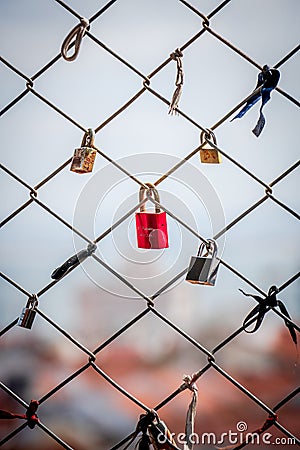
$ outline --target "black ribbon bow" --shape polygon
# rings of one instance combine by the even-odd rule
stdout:
[[[38,417],[36,413],[39,403],[37,400],[31,400],[31,401],[27,409],[25,414],[21,414],[13,413],[4,410],[0,410],[0,419],[16,419],[16,418],[28,420],[27,421],[29,429],[30,427],[32,430],[39,421]]]
[[[54,270],[51,275],[51,279],[57,280],[61,279],[66,273],[77,266],[93,253],[96,249],[98,247],[94,244],[89,244],[87,248],[87,249],[79,251],[79,252],[71,257],[59,267]]]
[[[250,296],[260,303],[248,314],[244,320],[243,325],[245,332],[249,333],[253,333],[258,330],[262,323],[265,315],[270,308],[279,307],[280,311],[287,317],[291,320],[291,318],[285,306],[282,301],[276,298],[276,294],[278,293],[278,288],[275,286],[271,286],[269,290],[266,298],[261,297],[257,295],[249,294],[245,293],[242,289],[238,289],[246,296]],[[292,323],[284,319],[285,324],[288,329],[292,339],[297,347],[297,337],[294,326]],[[255,317],[256,322],[254,328],[251,330],[247,330],[249,323],[249,321]]]
[[[259,99],[262,99],[259,118],[256,125],[252,131],[255,135],[255,136],[259,137],[265,125],[266,120],[262,112],[264,105],[270,100],[271,96],[271,91],[274,90],[278,83],[280,77],[280,73],[277,69],[271,68],[264,64],[262,71],[258,75],[258,80],[254,92],[259,88],[261,89],[252,95],[248,100],[245,105],[242,109],[231,121],[235,120],[237,118],[242,118],[251,107],[256,104]]]

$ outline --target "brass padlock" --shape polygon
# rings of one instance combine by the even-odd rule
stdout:
[[[36,315],[36,308],[38,304],[38,300],[36,295],[34,294],[33,296],[29,298],[27,302],[26,307],[24,307],[22,311],[17,324],[21,327],[28,329],[31,329]]]
[[[202,131],[200,137],[200,145],[204,144],[200,150],[200,158],[202,163],[213,163],[217,164],[222,162],[222,160],[220,152],[207,142],[205,142],[207,138],[208,139],[210,140],[216,145],[217,145],[217,141],[215,136],[213,132],[212,131],[208,129],[206,132]]]
[[[94,147],[94,133],[90,127],[84,135],[82,140],[81,147],[75,149],[73,158],[71,164],[70,170],[77,173],[82,174],[92,172],[93,167],[97,151]]]
[[[216,278],[219,265],[219,261],[217,258],[217,245],[215,241],[211,239],[208,239],[208,245],[202,243],[199,248],[198,253],[196,257],[191,257],[190,263],[186,278],[186,281],[196,284],[201,284],[211,286],[215,285]],[[204,251],[206,248],[206,254],[202,257]]]

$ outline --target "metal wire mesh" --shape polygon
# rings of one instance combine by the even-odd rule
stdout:
[[[291,388],[289,392],[283,394],[279,403],[274,406],[256,396],[225,369],[218,359],[218,353],[246,330],[244,325],[240,326],[211,348],[191,336],[166,315],[159,311],[155,301],[166,291],[184,277],[187,267],[178,273],[153,294],[149,295],[108,264],[105,260],[94,253],[89,256],[124,284],[146,303],[145,309],[133,317],[112,335],[94,349],[88,348],[76,339],[53,318],[48,316],[39,305],[36,309],[37,314],[51,327],[75,345],[82,353],[86,360],[83,365],[38,399],[40,415],[53,395],[60,395],[64,387],[75,380],[86,371],[92,370],[114,388],[120,395],[126,397],[143,411],[149,412],[153,407],[142,401],[103,370],[97,360],[100,354],[112,343],[130,329],[141,326],[140,322],[146,316],[151,315],[164,323],[177,333],[206,358],[207,362],[196,373],[197,380],[208,371],[215,371],[245,395],[268,415],[275,416],[276,412],[288,402],[299,394],[299,388]],[[156,101],[170,106],[170,102],[152,83],[156,76],[168,65],[174,69],[174,62],[171,56],[164,60],[146,75],[115,50],[107,46],[93,34],[93,24],[101,21],[102,16],[118,6],[118,0],[111,0],[90,17],[88,31],[84,34],[83,45],[90,40],[111,58],[116,60],[141,81],[142,87],[127,97],[125,102],[106,117],[94,129],[96,135],[113,121],[118,120],[131,105],[148,95]],[[139,202],[94,239],[78,228],[45,201],[39,198],[40,189],[62,174],[72,161],[70,157],[49,173],[40,177],[38,182],[32,185],[8,167],[1,165],[2,170],[29,193],[29,199],[20,204],[3,219],[1,226],[9,227],[17,216],[33,204],[39,207],[87,243],[101,244],[103,240],[126,221],[140,207]],[[263,195],[237,215],[213,236],[216,241],[226,234],[265,202],[277,204],[283,214],[299,217],[293,207],[278,198],[274,189],[279,183],[284,183],[289,175],[299,167],[299,161],[281,169],[280,173],[267,183],[264,176],[258,176],[256,171],[242,162],[219,144],[215,146],[222,156],[247,177],[252,179],[262,191]],[[59,52],[31,76],[20,70],[17,64],[1,57],[1,61],[12,74],[25,81],[25,88],[4,106],[1,112],[3,116],[20,107],[25,97],[33,97],[82,132],[86,132],[87,128],[45,95],[36,85],[38,80],[49,71],[54,71],[62,57]],[[200,19],[200,28],[190,39],[180,43],[179,49],[184,54],[195,42],[199,42],[208,35],[251,65],[260,70],[262,66],[246,53],[224,37],[214,25],[214,18],[224,12],[232,0],[221,1],[207,16],[200,10],[201,4],[195,6],[184,0],[179,0],[180,5]],[[135,183],[138,189],[146,184],[139,176],[129,170],[107,152],[97,149],[98,155]],[[222,267],[233,274],[255,291],[264,297],[268,294],[242,270],[230,264],[222,257],[220,261]],[[157,178],[153,185],[159,186],[197,155],[202,145],[198,145],[178,162]],[[207,240],[182,217],[170,209],[161,200],[160,207],[189,233],[202,241]],[[208,128],[215,132],[246,102],[246,96]],[[54,432],[41,419],[37,425],[63,448],[73,448],[64,440],[64,436]],[[199,123],[179,106],[176,113],[200,132],[207,130],[207,126]],[[1,277],[27,298],[32,298],[32,292],[3,272]],[[189,387],[181,385],[162,400],[153,408],[158,411]],[[298,51],[299,46],[288,50],[273,67],[284,71],[285,66]],[[300,441],[289,428],[289,424],[282,424],[278,418],[273,424],[284,435],[299,445]],[[300,104],[295,97],[280,87],[276,87],[276,93],[293,105],[295,113]],[[75,19],[81,19],[81,14],[73,9],[68,3],[61,0],[55,0],[57,7],[62,7],[65,12]],[[57,285],[63,283],[63,279],[52,281],[41,288],[35,294],[40,303],[43,296]],[[0,445],[4,445],[22,432],[29,423],[25,422],[1,439]],[[2,382],[1,389],[26,409],[29,404]],[[290,275],[278,288],[280,293],[297,280],[300,273]],[[276,308],[271,308],[271,314],[276,314],[289,323],[299,332],[299,326]],[[18,321],[18,317],[2,329],[1,336],[14,331]],[[120,448],[130,440],[131,434],[114,445],[114,449]],[[213,85],[209,87],[213,96]],[[72,70],[68,68],[72,77]]]

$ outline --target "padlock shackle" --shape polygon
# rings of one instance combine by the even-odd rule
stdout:
[[[94,144],[95,134],[93,130],[94,129],[88,128],[87,132],[85,132],[81,143],[81,147],[94,147]]]
[[[27,302],[26,307],[27,308],[35,309],[37,307],[38,303],[38,298],[36,294],[33,294],[33,295],[29,297]]]
[[[201,145],[205,143],[207,139],[212,140],[212,141],[216,146],[217,144],[216,136],[211,129],[206,129],[206,131],[202,131],[200,134],[200,145]]]
[[[154,184],[150,183],[145,183],[146,186],[148,186],[150,193],[151,196],[154,197],[154,200],[159,203],[160,202],[160,198],[157,190]],[[143,186],[142,185],[139,191],[139,202],[142,202],[145,198],[146,191],[147,189]],[[140,206],[140,212],[146,212],[146,202]],[[155,212],[160,214],[161,210],[159,206],[160,205],[155,204]]]
[[[207,244],[204,242],[201,243],[198,250],[197,257],[204,256],[208,256],[210,253],[212,256],[212,258],[216,258],[217,254],[218,247],[216,241],[212,239],[209,239],[207,240],[208,244]],[[203,255],[204,249],[208,250],[206,255]]]

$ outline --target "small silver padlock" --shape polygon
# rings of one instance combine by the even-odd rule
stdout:
[[[216,278],[219,265],[219,261],[217,258],[217,245],[215,241],[211,239],[208,239],[208,245],[202,243],[199,248],[198,253],[196,257],[192,256],[186,278],[186,281],[196,284],[201,284],[211,286],[215,285]],[[202,256],[205,250],[206,248],[206,254]]]
[[[36,295],[34,294],[33,296],[29,298],[27,302],[26,307],[24,307],[19,318],[18,322],[18,326],[28,329],[31,329],[36,315],[36,308],[38,304],[38,300]]]
[[[70,171],[81,174],[92,172],[93,167],[97,151],[94,147],[94,132],[90,127],[85,134],[82,140],[81,147],[75,149],[73,158],[71,164]]]

